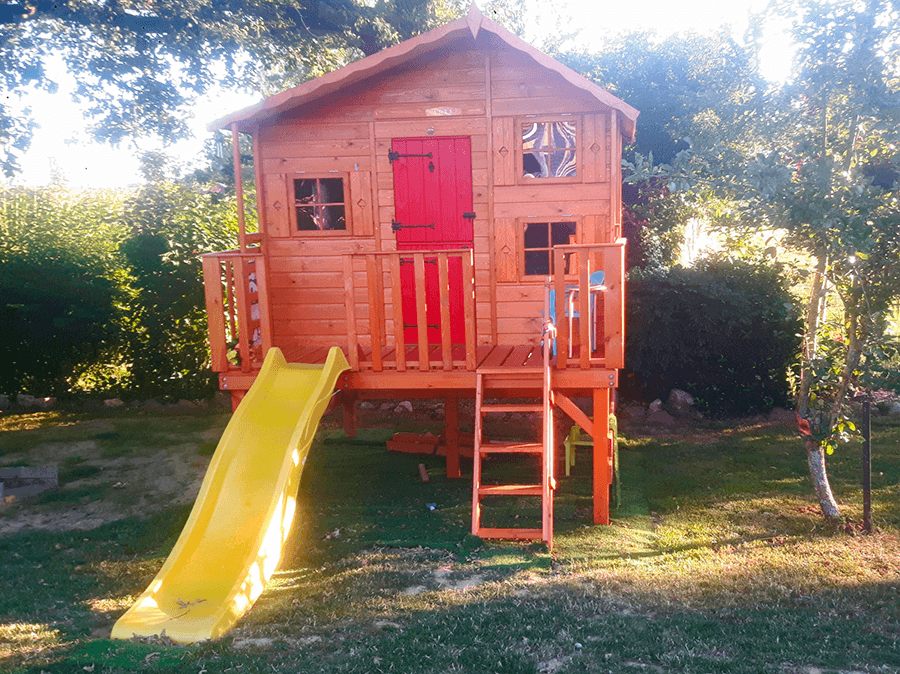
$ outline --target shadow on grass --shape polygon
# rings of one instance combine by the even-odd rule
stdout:
[[[766,495],[794,507],[805,502],[785,480],[802,475],[802,457],[786,433],[762,429],[706,445],[626,440],[621,454],[624,495],[611,528],[590,525],[590,461],[579,461],[572,478],[562,480],[557,505],[557,546],[552,554],[523,545],[483,543],[469,536],[470,480],[448,480],[442,458],[388,453],[375,437],[352,444],[318,443],[310,455],[300,486],[297,522],[280,570],[253,610],[228,638],[189,648],[88,638],[92,631],[107,628],[155,574],[182,527],[188,509],[169,509],[147,520],[128,520],[88,532],[20,534],[0,542],[0,613],[10,626],[23,617],[53,634],[29,647],[40,663],[30,667],[27,647],[9,648],[0,670],[34,672],[225,672],[526,672],[785,672],[785,666],[894,671],[900,666],[900,584],[897,580],[897,533],[878,538],[836,538],[816,527],[814,514],[748,513]],[[417,464],[425,463],[432,481],[420,482]],[[23,644],[9,627],[0,642]]]

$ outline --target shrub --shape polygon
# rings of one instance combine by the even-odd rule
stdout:
[[[161,182],[145,186],[127,202],[123,219],[131,233],[121,248],[129,267],[135,292],[129,308],[128,359],[132,392],[142,396],[169,397],[203,397],[215,391],[216,377],[209,371],[209,351],[200,253],[233,248],[237,240],[236,212],[231,201],[224,200],[197,185]]]
[[[677,267],[630,279],[627,289],[627,346],[623,390],[624,395],[650,400],[665,397],[672,388],[679,388],[693,394],[702,410],[714,416],[741,415],[762,412],[787,403],[789,396],[788,371],[798,352],[800,325],[798,314],[779,269],[762,262],[730,261],[712,258],[701,262],[693,269]]]
[[[115,220],[121,209],[121,198],[113,192],[92,192],[75,194],[57,186],[40,189],[12,188],[0,191],[0,323],[3,327],[3,338],[0,343],[0,393],[28,392],[37,395],[60,395],[66,393],[83,373],[115,352],[120,336],[122,274],[116,248],[125,232]]]

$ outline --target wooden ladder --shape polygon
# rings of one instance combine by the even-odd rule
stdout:
[[[552,549],[553,529],[553,493],[555,489],[553,446],[553,425],[552,421],[549,361],[549,339],[544,339],[544,368],[529,368],[529,372],[535,374],[543,369],[542,402],[530,404],[485,404],[486,391],[493,387],[502,387],[503,375],[524,374],[522,367],[511,371],[503,368],[481,368],[476,371],[476,398],[474,444],[472,522],[472,533],[482,538],[525,540],[541,540]],[[482,527],[481,522],[481,499],[486,496],[520,497],[525,496],[540,496],[542,505],[541,527],[532,528],[512,528]],[[482,485],[482,460],[486,456],[495,454],[531,456],[537,454],[541,456],[540,479],[530,484]],[[518,442],[486,441],[483,436],[483,419],[486,414],[510,412],[541,413],[541,441],[536,443]]]

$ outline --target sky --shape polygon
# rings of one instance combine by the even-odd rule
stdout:
[[[124,187],[140,183],[138,152],[133,148],[115,148],[91,142],[84,131],[85,123],[79,107],[68,96],[75,76],[65,72],[60,63],[50,67],[52,76],[60,85],[58,93],[35,92],[27,101],[40,128],[36,130],[31,147],[21,161],[23,172],[13,181],[18,184],[45,185],[61,177],[71,188],[106,187]],[[539,44],[541,27],[549,25],[550,4],[572,19],[567,24],[578,31],[578,38],[589,48],[596,46],[605,35],[636,29],[653,29],[662,36],[693,29],[699,32],[713,31],[727,22],[738,36],[746,28],[748,12],[762,9],[765,0],[630,0],[626,3],[616,0],[531,0],[534,21],[525,39]],[[257,102],[253,96],[218,90],[200,100],[194,108],[193,137],[168,148],[144,144],[139,150],[162,150],[186,165],[202,154],[204,142],[209,137],[206,126],[217,118]],[[777,70],[789,60],[784,57],[785,45],[774,40],[768,55],[769,77],[776,78],[784,75]]]

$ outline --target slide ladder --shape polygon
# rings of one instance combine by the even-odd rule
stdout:
[[[507,370],[503,368],[479,368],[476,372],[476,393],[473,480],[472,533],[482,538],[525,540],[540,540],[552,548],[553,530],[553,494],[556,486],[554,477],[552,393],[550,389],[549,350],[549,340],[544,340],[542,397],[540,402],[520,404],[500,403],[489,403],[485,401],[492,388],[503,388],[504,377],[523,373],[523,369]],[[486,497],[541,497],[541,521],[539,527],[525,528],[510,528],[488,527],[482,525],[482,500]],[[511,412],[536,413],[541,414],[541,440],[535,443],[485,440],[482,424],[486,415]],[[482,461],[490,455],[517,455],[525,459],[537,455],[541,457],[540,476],[533,482],[522,484],[483,484]]]

